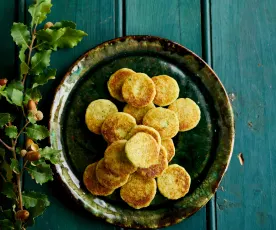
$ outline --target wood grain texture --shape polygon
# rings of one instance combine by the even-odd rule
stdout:
[[[276,6],[274,0],[250,1],[250,7],[248,1],[228,0],[212,0],[212,35],[214,68],[230,94],[235,114],[236,128],[236,142],[232,160],[227,173],[217,193],[217,229],[276,229],[276,201],[275,197],[276,191],[276,158],[275,151],[276,147],[275,136],[276,124],[275,117],[276,113],[275,96],[276,80],[275,76],[276,70],[276,42],[275,38],[276,30]],[[242,166],[237,157],[240,152],[244,157],[244,165]]]
[[[105,0],[65,0],[61,1],[53,1],[52,12],[47,20],[54,22],[62,20],[71,20],[77,23],[77,28],[83,30],[88,34],[78,46],[72,49],[61,50],[53,54],[51,60],[51,66],[58,69],[56,79],[45,86],[42,90],[44,97],[39,105],[45,116],[44,123],[46,126],[49,118],[50,106],[54,96],[54,90],[58,85],[68,69],[76,60],[80,56],[85,52],[100,43],[115,37],[115,6],[113,1]],[[29,190],[39,190],[48,195],[52,205],[48,208],[43,216],[37,219],[36,225],[30,229],[46,230],[53,229],[63,229],[78,230],[85,229],[106,230],[115,229],[115,227],[95,218],[89,213],[74,203],[70,197],[61,186],[57,180],[52,183],[41,186],[35,184],[29,177],[29,175],[25,175],[24,189]],[[33,1],[27,0],[28,5]]]
[[[125,27],[126,35],[153,35],[167,38],[182,44],[199,55],[202,55],[201,14],[201,10],[200,1],[176,0],[166,1],[168,0],[132,0],[125,2],[125,10],[126,8],[125,17]],[[206,208],[204,207],[193,216],[177,225],[167,228],[170,229],[199,229],[197,230],[206,229]]]
[[[201,30],[201,16],[200,1],[178,0],[133,0],[129,1],[126,1],[126,35],[153,35],[163,37],[179,43],[190,49],[199,55],[202,53]]]

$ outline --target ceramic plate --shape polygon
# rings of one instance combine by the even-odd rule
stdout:
[[[74,64],[61,83],[56,92],[51,112],[50,127],[50,138],[52,146],[62,150],[63,164],[55,166],[58,175],[72,196],[76,200],[94,215],[103,219],[112,224],[134,228],[154,228],[167,226],[177,223],[193,214],[206,204],[215,192],[228,166],[232,151],[234,136],[234,125],[232,109],[224,87],[212,69],[199,57],[184,47],[168,40],[150,36],[129,36],[106,42],[87,52]],[[121,112],[124,104],[112,99],[107,88],[107,82],[111,74],[124,66],[138,72],[142,72],[152,76],[164,74],[171,76],[177,81],[180,87],[180,97],[193,99],[200,107],[202,116],[198,126],[191,131],[179,133],[173,140],[176,147],[176,155],[171,163],[176,163],[184,167],[189,173],[192,179],[190,191],[184,198],[174,201],[166,199],[159,192],[149,207],[139,210],[134,210],[121,200],[118,189],[111,195],[107,197],[92,196],[86,189],[82,181],[82,175],[86,166],[102,158],[107,145],[102,136],[91,133],[85,125],[85,110],[91,101],[102,98],[113,101]]]

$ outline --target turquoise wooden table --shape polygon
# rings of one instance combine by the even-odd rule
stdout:
[[[236,130],[236,141],[232,159],[228,170],[213,200],[189,219],[167,229],[193,229],[197,230],[206,229],[219,230],[236,229],[276,229],[276,140],[276,123],[275,119],[276,111],[275,101],[276,97],[276,7],[275,0],[253,0],[249,1],[229,0],[55,0],[49,20],[54,22],[62,19],[75,21],[80,29],[85,30],[89,34],[78,47],[71,50],[61,51],[52,58],[52,65],[58,69],[57,79],[42,89],[46,96],[40,105],[45,115],[49,112],[50,104],[53,98],[53,89],[57,86],[71,64],[83,53],[101,42],[124,35],[154,35],[164,37],[180,43],[204,58],[215,70],[225,86],[230,96],[235,114]],[[26,179],[23,188],[41,190],[49,195],[52,204],[43,217],[38,218],[36,224],[32,229],[44,230],[69,229],[85,229],[106,230],[118,228],[95,219],[67,197],[59,184],[53,182],[45,186],[41,187]],[[13,21],[25,21],[29,19],[26,9],[31,0],[1,0],[0,5],[1,39],[1,49],[0,63],[1,77],[8,77],[16,74],[16,51],[10,36],[10,28]],[[239,152],[243,154],[245,164],[241,165],[237,156]]]

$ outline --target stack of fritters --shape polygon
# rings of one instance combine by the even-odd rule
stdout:
[[[158,187],[161,194],[169,199],[178,199],[186,195],[189,191],[191,180],[187,171],[182,167],[176,164],[168,165],[175,155],[175,146],[172,138],[176,136],[178,132],[187,131],[196,127],[200,120],[200,110],[197,104],[192,100],[188,98],[178,98],[180,90],[177,82],[172,78],[166,75],[155,76],[151,78],[144,73],[139,73],[127,68],[123,68],[111,75],[107,85],[111,96],[121,102],[126,102],[123,112],[119,112],[115,104],[109,100],[101,99],[91,102],[86,111],[85,117],[85,121],[89,130],[96,134],[101,134],[108,144],[103,157],[100,161],[94,163],[87,166],[84,173],[83,178],[84,183],[88,190],[94,195],[106,196],[111,194],[115,189],[120,188],[120,192],[121,198],[133,208],[138,209],[149,206],[151,202],[154,198]]]

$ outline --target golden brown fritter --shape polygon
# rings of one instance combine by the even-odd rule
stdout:
[[[159,154],[159,160],[158,164],[153,165],[148,168],[140,168],[136,171],[141,175],[150,178],[155,178],[161,175],[163,172],[168,166],[167,153],[166,149],[162,146],[161,146]]]
[[[156,141],[159,146],[161,145],[161,138],[159,132],[154,129],[154,128],[143,125],[138,125],[136,126],[132,129],[128,135],[128,139],[129,139],[137,133],[139,132],[143,132],[151,135]]]
[[[174,137],[178,132],[179,130],[179,123],[178,118],[175,112],[172,111],[161,107],[160,107],[149,110],[144,117],[143,122],[144,125],[152,127],[158,131],[159,132],[162,139],[166,139]]]
[[[104,159],[105,167],[111,171],[113,173],[120,176],[124,176],[132,173],[136,171],[137,169],[128,159],[126,156],[125,149],[126,140],[121,140],[114,142],[110,145],[109,145],[104,154]]]
[[[199,106],[192,100],[189,98],[179,98],[167,108],[173,111],[177,114],[179,121],[179,131],[187,131],[192,129],[196,127],[200,120],[201,114]]]
[[[134,165],[137,167],[146,168],[150,167],[150,166],[158,163],[159,151],[159,146],[153,137],[147,133],[139,132],[129,139],[126,144],[125,149],[127,156],[127,157],[132,163]]]
[[[159,75],[161,76],[156,76],[152,78],[156,88],[156,95],[154,99],[154,104],[158,105],[159,106],[166,106],[170,104],[176,100],[178,98],[180,89],[176,80],[169,76],[165,75]]]
[[[134,107],[140,108],[148,105],[152,102],[154,98],[156,93],[155,86],[153,82],[149,76],[143,73],[135,73],[127,78],[124,83],[122,87],[122,93],[123,97],[126,102]]]
[[[135,118],[134,118],[130,115],[126,113],[121,112],[117,112],[117,113],[112,114],[105,119],[102,126],[101,131],[104,138],[109,144],[115,141],[120,140],[126,139],[127,134],[129,133],[136,124]]]
[[[83,177],[83,181],[87,189],[94,195],[105,196],[109,195],[113,193],[114,189],[103,187],[98,181],[96,177],[96,168],[97,162],[87,166],[84,172]]]
[[[128,181],[129,175],[127,175],[119,176],[113,173],[108,169],[105,166],[104,159],[101,159],[98,163],[96,169],[96,176],[100,184],[105,187],[111,189],[115,189],[122,186],[123,185]]]
[[[148,104],[146,107],[138,108],[134,107],[129,104],[126,104],[126,105],[123,110],[123,112],[127,113],[131,115],[136,119],[136,123],[138,124],[142,124],[143,118],[146,113],[151,109],[155,108],[154,104],[152,103]]]
[[[113,74],[111,76],[107,84],[110,95],[114,98],[122,102],[124,102],[124,100],[122,94],[122,87],[125,80],[130,76],[135,73],[133,70],[127,68],[123,68],[121,69],[120,69]]]
[[[136,173],[135,173],[130,176],[130,177],[129,181],[123,186],[122,187],[120,191],[121,198],[130,206],[136,209],[145,208],[143,207],[148,207],[155,196],[157,188],[155,179],[150,178],[146,178]]]
[[[114,105],[111,101],[103,99],[99,99],[90,103],[88,107],[87,108],[85,116],[85,121],[87,126],[90,131],[96,134],[101,134],[101,127],[104,121],[108,115],[118,112],[118,110],[115,104]]]
[[[161,141],[161,145],[164,146],[167,151],[167,157],[169,163],[173,158],[175,155],[175,148],[174,143],[172,139],[164,139]]]
[[[161,176],[157,178],[157,182],[158,188],[161,194],[169,199],[175,200],[184,197],[188,192],[190,187],[191,181],[190,175],[187,172],[184,168],[176,164],[171,164],[173,165],[169,165],[167,169],[165,170]]]

